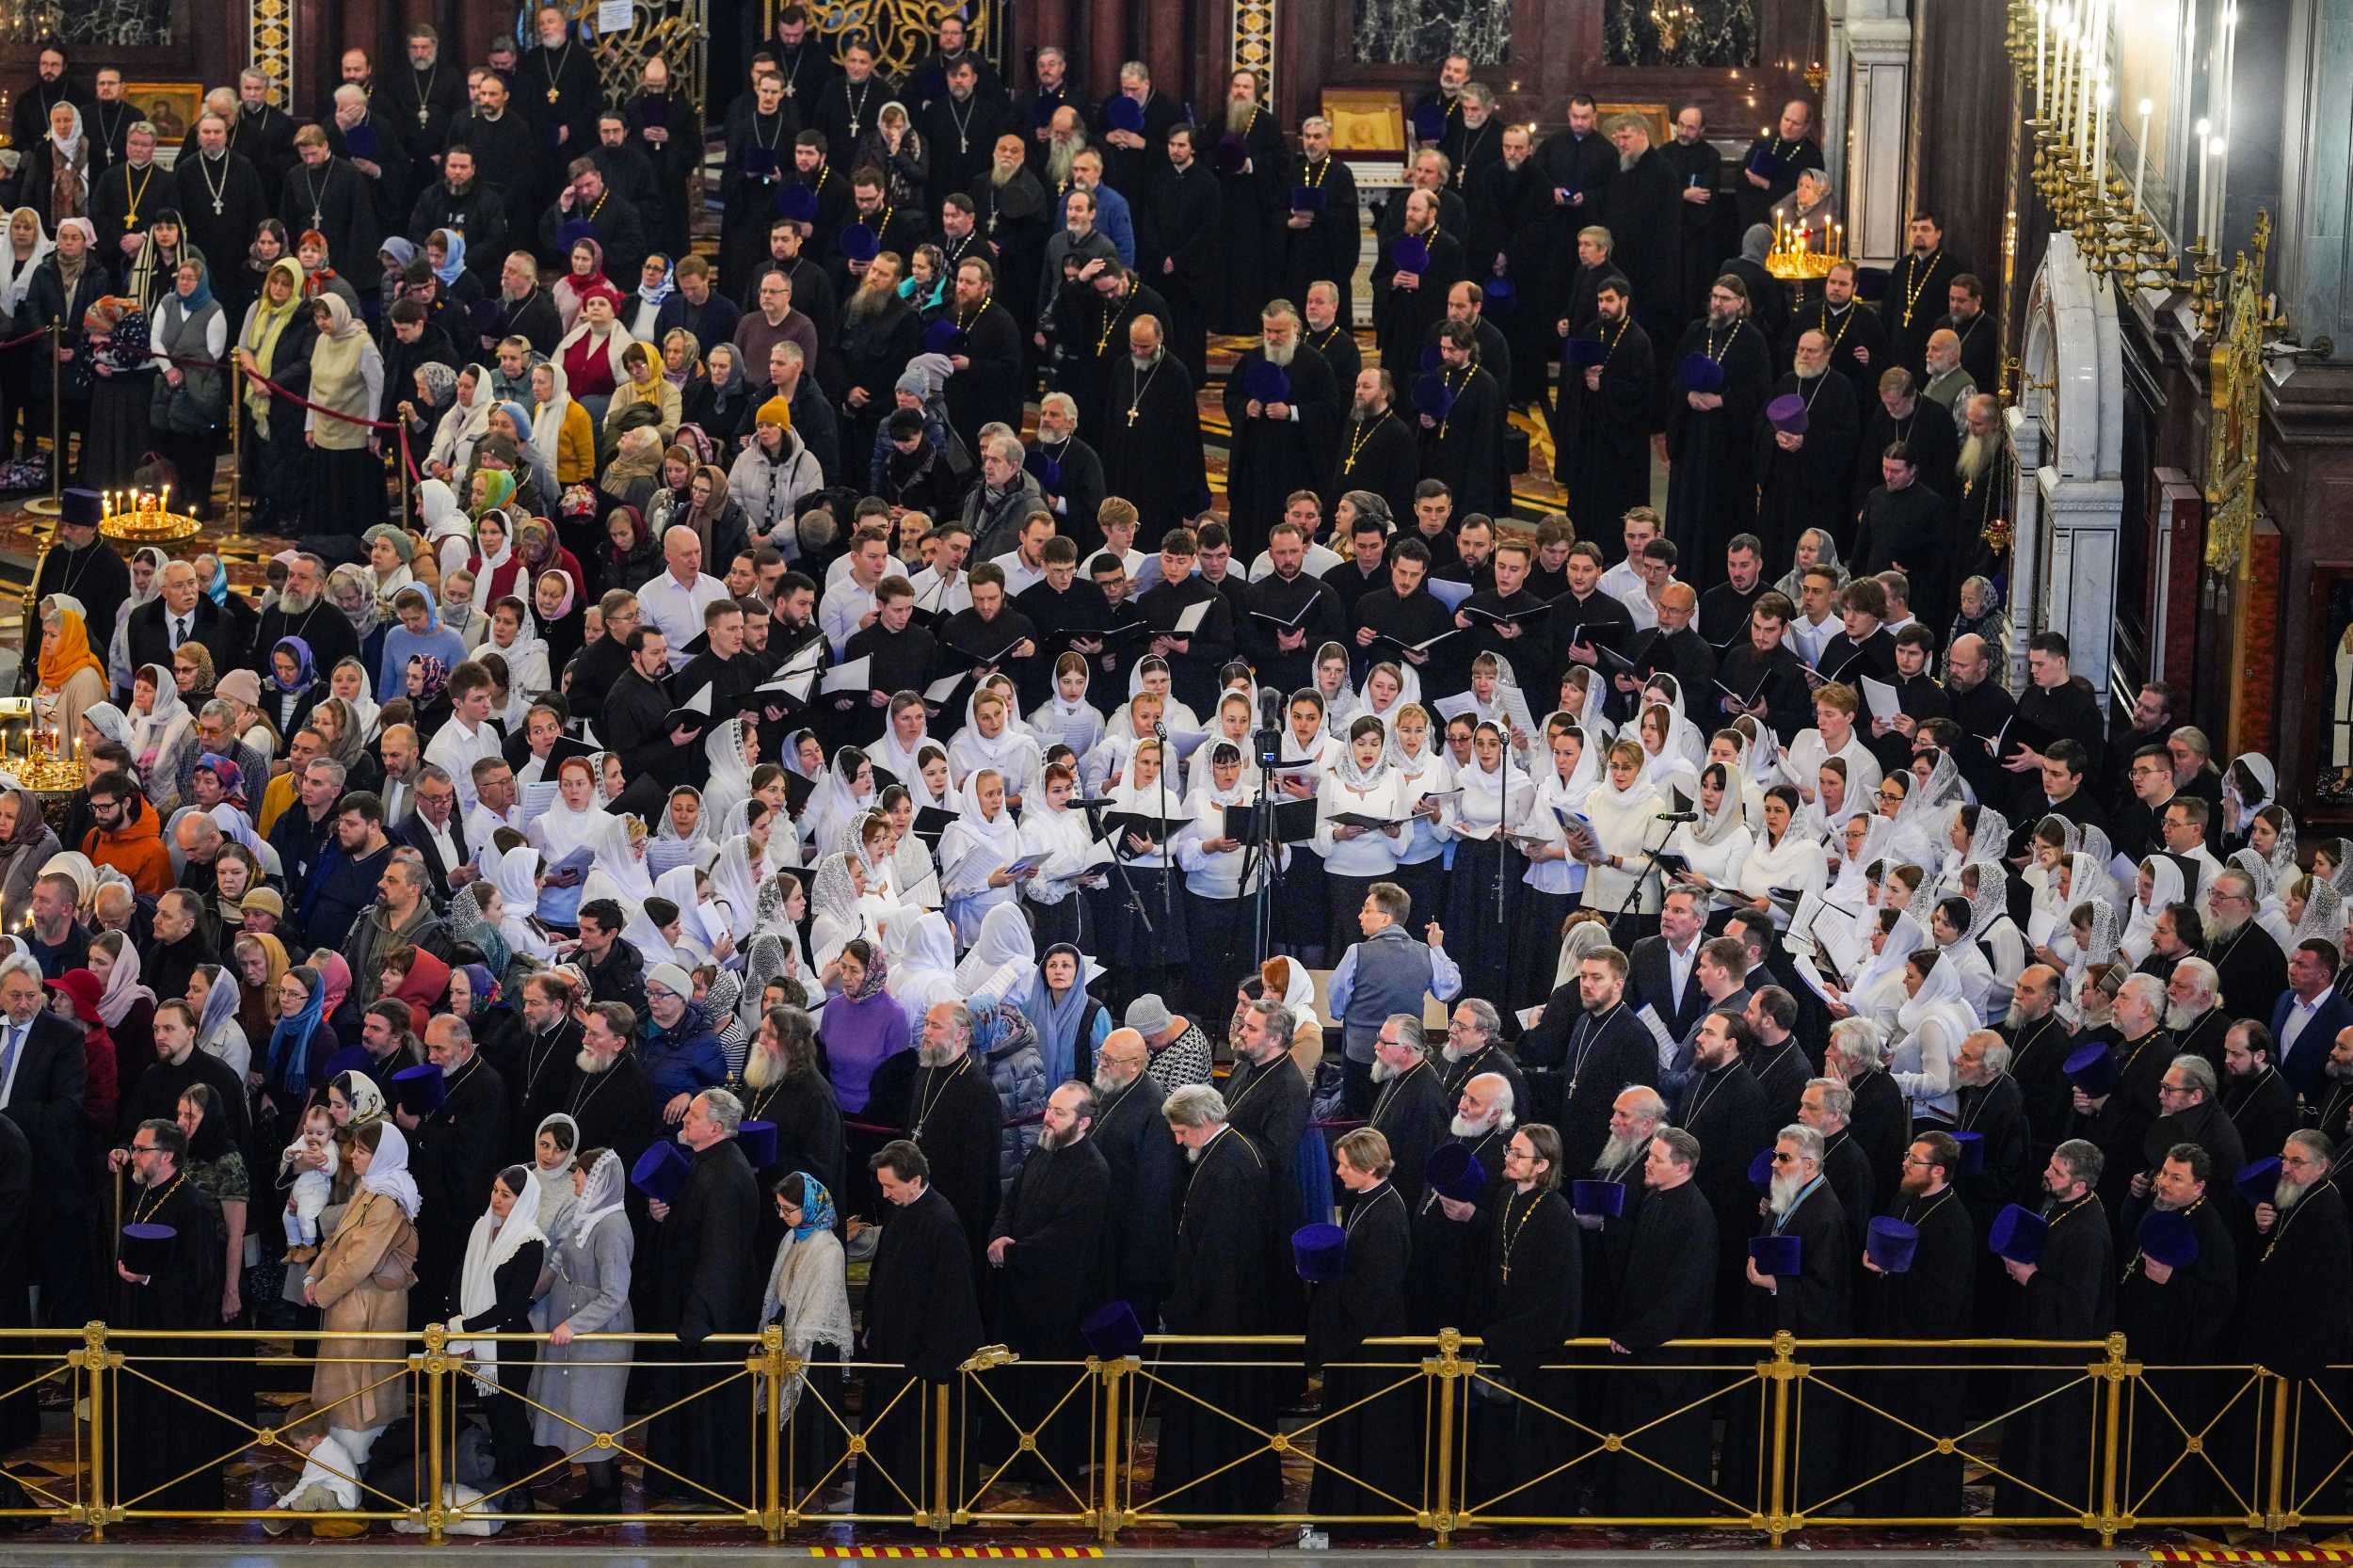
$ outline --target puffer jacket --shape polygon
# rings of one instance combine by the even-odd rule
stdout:
[[[704,1002],[690,1001],[676,1030],[663,1030],[648,1017],[638,1055],[640,1068],[657,1108],[680,1093],[694,1094],[724,1084],[728,1076],[725,1056]]]
[[[796,431],[785,430],[786,444],[781,458],[772,459],[756,440],[737,456],[729,472],[729,494],[744,510],[749,534],[755,540],[774,543],[790,562],[798,558],[799,545],[794,523],[798,501],[825,488],[821,464]]]
[[[1044,1109],[1050,1091],[1033,1024],[1016,1004],[984,994],[973,997],[968,1004],[974,1019],[970,1050],[985,1064],[1007,1123],[1000,1136],[1000,1180],[1008,1185],[1018,1173],[1029,1151],[1036,1145],[1042,1129],[1035,1118]]]

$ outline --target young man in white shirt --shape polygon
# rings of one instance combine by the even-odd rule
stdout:
[[[851,540],[849,575],[827,588],[819,610],[819,626],[839,660],[851,635],[872,622],[877,609],[874,590],[892,568],[888,534],[882,527],[871,525],[858,530]]]
[[[1790,622],[1789,636],[1799,656],[1808,665],[1817,665],[1824,645],[1843,629],[1844,623],[1839,612],[1837,573],[1827,566],[1808,568],[1802,576],[1799,615]]]
[[[994,557],[992,562],[1004,573],[1004,591],[1009,600],[1045,578],[1043,552],[1046,541],[1056,536],[1053,515],[1041,503],[1022,520],[1016,549]]]
[[[1850,812],[1868,809],[1884,775],[1858,730],[1856,719],[1860,705],[1856,689],[1833,681],[1813,694],[1817,727],[1801,731],[1791,743],[1783,765],[1789,781],[1808,803],[1817,800],[1820,769],[1831,757],[1842,760],[1848,769],[1845,799]]]
[[[1625,513],[1622,522],[1622,536],[1625,552],[1624,559],[1602,573],[1599,589],[1619,599],[1639,617],[1643,613],[1635,602],[1647,597],[1639,564],[1644,546],[1664,534],[1657,511],[1649,507],[1636,507]]]
[[[471,811],[478,796],[473,782],[473,764],[484,758],[499,758],[504,764],[501,737],[488,724],[493,685],[489,672],[480,664],[462,664],[451,675],[447,691],[452,704],[451,715],[439,728],[425,752],[425,760],[442,768],[456,785],[461,806]]]
[[[970,589],[965,565],[972,540],[969,529],[960,519],[938,522],[923,541],[928,564],[910,578],[917,609],[943,618],[970,607]]]

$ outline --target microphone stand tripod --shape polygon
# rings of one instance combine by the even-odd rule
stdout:
[[[1136,911],[1148,937],[1157,937],[1157,933],[1150,920],[1144,902],[1132,879],[1116,838],[1105,835],[1100,814],[1110,803],[1107,799],[1078,799],[1069,804],[1084,813],[1091,837],[1108,838],[1111,850],[1111,866],[1128,894],[1129,905]],[[1074,889],[1074,896],[1083,896],[1083,889]]]
[[[1278,802],[1274,775],[1281,762],[1282,732],[1278,723],[1265,723],[1253,733],[1253,744],[1260,775],[1260,788],[1249,816],[1249,846],[1245,856],[1241,885],[1251,899],[1253,973],[1262,967],[1270,954],[1274,901],[1282,872],[1282,856],[1275,814]],[[1253,888],[1252,875],[1261,874],[1261,881]]]

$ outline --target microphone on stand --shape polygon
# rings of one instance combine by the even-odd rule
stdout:
[[[1700,814],[1695,811],[1678,811],[1674,812],[1662,812],[1656,815],[1655,820],[1659,822],[1684,824],[1695,823],[1700,820]]]

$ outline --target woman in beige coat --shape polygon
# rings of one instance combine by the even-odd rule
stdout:
[[[402,1339],[356,1337],[363,1334],[404,1334],[418,1242],[413,1224],[422,1198],[408,1167],[408,1146],[401,1130],[391,1121],[376,1121],[357,1129],[348,1155],[359,1187],[336,1228],[310,1265],[303,1298],[322,1310],[321,1328],[334,1336],[321,1339],[311,1401],[356,1459],[363,1464],[377,1434],[408,1410],[407,1384],[396,1368],[407,1349]]]

